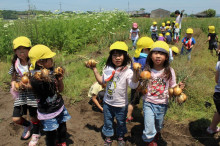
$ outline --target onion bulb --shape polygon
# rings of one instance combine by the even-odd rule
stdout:
[[[86,67],[95,67],[97,63],[94,59],[90,59],[90,60],[85,62]]]
[[[44,78],[48,78],[49,74],[49,70],[45,68],[41,70],[41,77]]]
[[[62,67],[57,67],[54,72],[55,72],[56,75],[63,75],[64,73],[64,71]]]
[[[183,93],[180,94],[180,95],[176,97],[177,102],[180,104],[182,103],[186,100],[187,96]]]
[[[133,63],[133,69],[136,70],[137,70],[141,68],[141,64],[139,63]]]
[[[21,79],[22,83],[24,84],[28,84],[29,80],[28,76],[26,75],[24,75]]]
[[[41,72],[35,72],[34,77],[35,79],[40,80],[41,80]]]
[[[20,87],[20,83],[19,82],[15,82],[14,84],[15,90],[17,90],[18,91]]]
[[[180,88],[178,87],[180,86],[176,86],[173,90],[174,91],[174,95],[177,96],[181,94],[182,93],[182,89]]]
[[[173,96],[174,92],[174,89],[173,88],[169,88],[168,90],[169,94],[169,96]]]
[[[140,75],[141,78],[145,80],[148,79],[150,79],[151,75],[152,74],[148,71],[142,71]]]

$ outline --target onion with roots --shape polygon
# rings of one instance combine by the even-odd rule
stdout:
[[[20,83],[19,82],[15,82],[14,85],[16,91],[18,91],[20,88]]]
[[[173,90],[175,96],[177,96],[181,94],[182,93],[182,89],[178,86],[176,86]]]
[[[28,76],[26,75],[25,75],[21,78],[21,82],[24,84],[28,84],[29,80]]]
[[[95,67],[97,63],[94,59],[90,59],[90,60],[85,62],[85,66],[88,67]]]
[[[56,73],[54,74],[59,76],[64,74],[64,69],[61,67],[57,67],[54,72]]]
[[[41,77],[45,79],[47,79],[49,76],[49,72],[51,72],[47,69],[45,68],[41,70]]]
[[[169,94],[169,96],[173,96],[174,94],[174,89],[173,88],[169,88],[168,90]]]
[[[38,80],[41,80],[41,72],[35,72],[34,74],[34,78]]]
[[[139,63],[133,63],[133,69],[136,70],[141,69],[141,64]]]
[[[180,104],[184,102],[187,98],[187,96],[183,93],[180,94],[180,95],[176,97],[177,102]]]
[[[151,73],[148,71],[142,71],[140,75],[140,76],[142,79],[147,80],[151,78]]]

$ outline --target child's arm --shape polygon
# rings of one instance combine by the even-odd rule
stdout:
[[[103,112],[103,108],[102,107],[99,103],[97,99],[97,95],[93,94],[92,96],[92,100],[99,109]]]
[[[129,38],[130,39],[131,39],[131,35],[132,33],[130,31]]]
[[[96,67],[95,67],[91,69],[93,70],[93,72],[98,83],[102,85],[103,83],[102,77],[99,73]]]
[[[215,80],[216,83],[218,83],[219,77],[219,71],[216,71]]]
[[[133,75],[132,82],[137,83],[139,79],[139,70],[133,70]]]
[[[61,92],[63,91],[64,87],[63,80],[63,76],[61,76],[56,79],[57,87],[58,91]]]

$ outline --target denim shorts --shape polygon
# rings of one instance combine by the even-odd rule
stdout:
[[[57,116],[54,118],[46,120],[41,120],[41,122],[43,126],[43,130],[46,131],[51,131],[55,130],[60,126],[58,125],[69,120],[70,118],[71,120],[71,117],[68,112],[66,108],[64,107],[63,111]]]

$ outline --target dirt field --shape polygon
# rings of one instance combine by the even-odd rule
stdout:
[[[72,116],[71,120],[67,122],[68,138],[67,145],[84,146],[99,146],[103,145],[103,139],[101,134],[101,130],[103,125],[103,117],[102,113],[98,112],[92,110],[90,105],[88,104],[88,100],[84,100],[74,105],[68,104],[71,102],[64,97],[67,109]],[[220,145],[220,139],[219,134],[212,135],[208,135],[205,130],[210,121],[206,119],[202,119],[190,122],[186,125],[176,124],[176,122],[170,121],[165,121],[163,130],[162,130],[159,142],[159,145],[164,146],[164,145],[173,146],[198,146],[202,145],[211,146],[216,146]],[[25,141],[19,140],[22,132],[22,127],[19,126],[12,123],[11,118],[13,106],[13,100],[9,92],[5,92],[0,89],[0,112],[1,110],[0,119],[0,145],[5,146],[21,146],[28,145],[29,140]],[[143,129],[143,118],[140,111],[136,109],[134,119],[134,121],[128,124],[127,123],[128,132],[126,135],[126,145],[131,146],[135,145],[140,146],[144,145],[141,138],[142,133]],[[40,140],[39,145],[41,146],[45,145],[45,136],[43,135]],[[117,141],[114,139],[113,146],[117,145]]]

